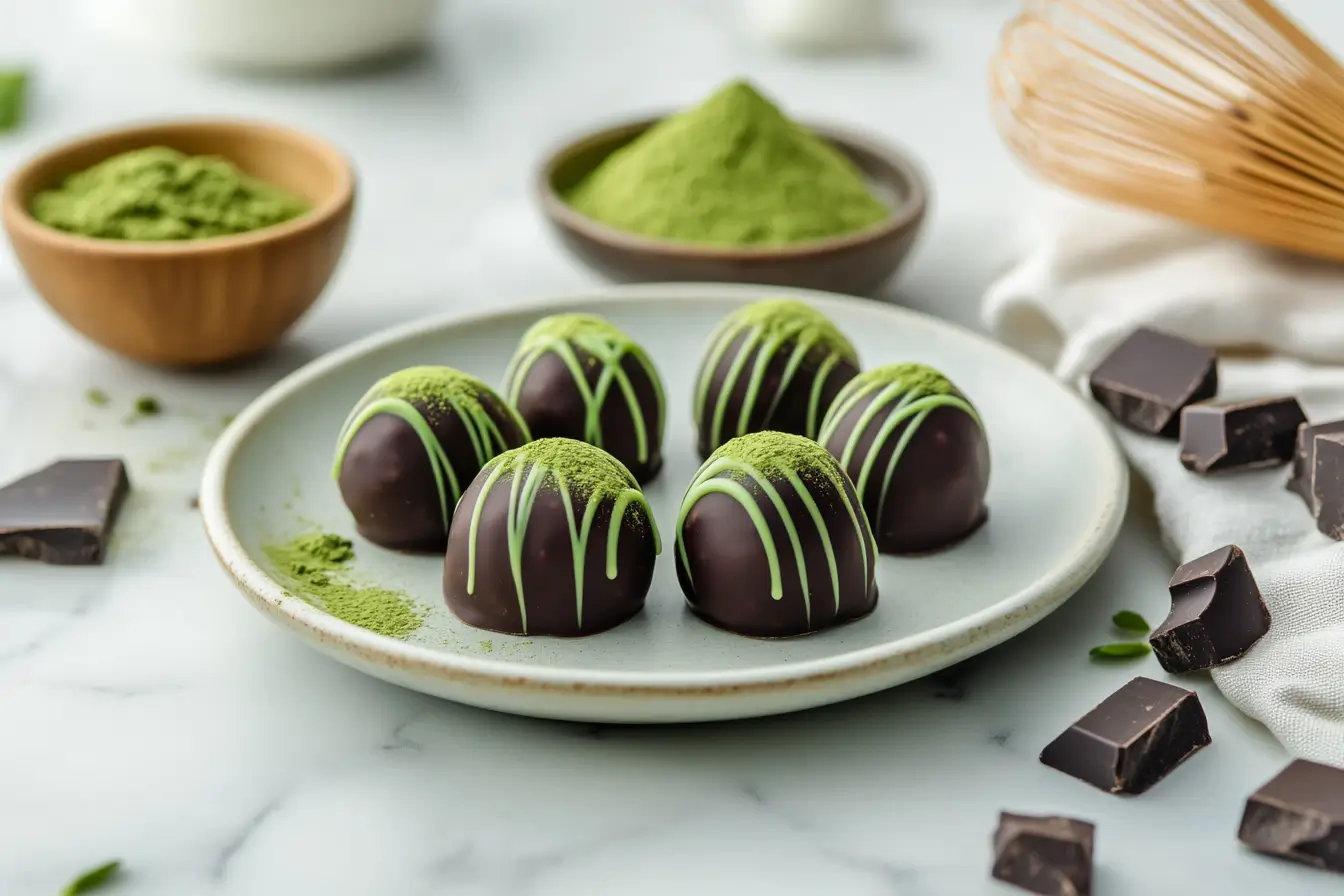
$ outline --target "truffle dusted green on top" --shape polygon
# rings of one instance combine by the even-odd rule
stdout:
[[[868,523],[847,476],[830,453],[808,437],[776,432],[760,432],[732,439],[712,453],[691,483],[680,507],[676,532],[678,555],[689,581],[694,577],[685,542],[686,523],[696,504],[707,495],[717,493],[735,499],[748,516],[764,549],[770,572],[770,597],[780,601],[784,593],[779,550],[758,496],[763,496],[785,528],[798,572],[807,620],[811,625],[813,591],[806,560],[803,534],[779,489],[791,489],[804,506],[826,555],[831,592],[838,612],[841,598],[839,569],[834,541],[842,533],[830,531],[820,501],[843,504],[844,518],[861,547],[864,580],[868,581],[877,550]]]
[[[902,423],[910,422],[901,433],[901,440],[889,462],[878,504],[885,502],[887,488],[905,447],[931,411],[939,407],[953,407],[964,411],[978,422],[979,418],[974,408],[945,376],[929,366],[917,363],[901,363],[881,367],[861,373],[853,379],[839,392],[824,420],[817,441],[829,446],[844,418],[865,399],[874,396],[850,431],[837,454],[842,466],[848,468],[870,423],[882,413],[891,410],[874,440],[855,483],[860,493],[864,494],[879,452],[875,447],[884,443]]]
[[[700,450],[705,456],[728,439],[748,432],[775,429],[814,438],[834,391],[858,372],[858,355],[850,342],[826,316],[800,301],[789,299],[768,299],[749,304],[726,318],[710,337],[697,375],[693,400],[693,415],[698,427]]]
[[[576,605],[576,628],[583,629],[584,571],[587,548],[599,508],[605,503],[611,506],[606,549],[606,578],[615,579],[619,573],[617,562],[619,539],[625,537],[651,537],[655,556],[662,549],[653,512],[630,471],[607,452],[581,441],[547,437],[501,454],[487,464],[478,476],[480,487],[471,506],[468,533],[466,595],[474,595],[477,584],[477,542],[485,505],[492,491],[505,477],[509,477],[506,514],[509,558],[522,632],[527,633],[527,602],[523,581],[523,549],[538,494],[543,490],[554,491],[563,503],[571,543]]]
[[[560,314],[539,319],[523,336],[504,377],[504,391],[537,436],[563,436],[578,439],[608,451],[636,472],[636,479],[649,479],[661,468],[661,442],[664,429],[665,397],[659,374],[645,351],[618,328],[602,317],[586,314]],[[629,423],[618,417],[616,425],[605,413],[608,400],[624,402]],[[582,420],[576,419],[574,403],[566,397],[572,394],[565,384],[571,384],[582,404]],[[537,362],[551,354],[563,364],[563,372]]]
[[[873,195],[858,167],[830,143],[792,121],[748,83],[738,80],[722,87],[698,107],[668,117],[607,158],[568,193],[567,200],[579,212],[618,229],[665,240],[733,246],[769,246],[820,240],[872,227],[890,216],[890,210]]]
[[[859,374],[838,393],[824,420],[817,440],[836,456],[851,477],[876,532],[880,550],[890,553],[920,552],[942,547],[970,532],[985,519],[984,498],[988,484],[989,456],[983,425],[975,408],[945,376],[924,364],[906,363],[889,365]]]
[[[378,381],[357,403],[340,431],[332,474],[341,484],[348,503],[357,486],[365,486],[375,504],[378,483],[347,482],[341,477],[352,444],[369,421],[384,413],[400,419],[414,430],[428,458],[442,521],[442,535],[446,538],[452,511],[469,481],[482,466],[499,453],[529,440],[528,428],[517,412],[482,381],[449,367],[419,366],[398,371]],[[445,444],[439,435],[443,427],[458,423],[465,445]],[[395,515],[395,509],[366,508],[374,518]],[[351,504],[358,521],[361,513]],[[381,520],[383,526],[396,521]],[[385,470],[396,467],[384,464]]]
[[[283,223],[309,211],[308,202],[276,186],[248,176],[227,160],[211,156],[190,156],[169,147],[152,147],[122,153],[65,178],[58,186],[36,194],[30,208],[35,219],[51,227],[87,237],[135,241],[173,241],[202,239],[243,233]]]

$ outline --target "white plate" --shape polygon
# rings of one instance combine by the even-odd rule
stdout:
[[[535,716],[591,721],[682,722],[758,716],[797,710],[865,695],[933,672],[1009,639],[1055,609],[1094,573],[1115,541],[1127,500],[1127,470],[1106,427],[1089,406],[1026,359],[972,333],[934,319],[870,301],[800,291],[706,284],[625,287],[593,296],[555,300],[497,314],[452,317],[396,328],[320,358],[274,386],[242,413],[215,446],[205,470],[200,503],[209,538],[227,571],[252,604],[302,640],[357,669],[403,686],[474,705]],[[670,554],[663,550],[644,614],[612,631],[579,640],[511,637],[472,629],[457,621],[441,602],[439,558],[403,556],[357,541],[354,573],[360,580],[401,589],[429,611],[425,626],[403,642],[340,621],[286,591],[269,570],[261,547],[315,526],[353,536],[353,527],[329,473],[334,440],[351,405],[382,375],[413,364],[446,363],[498,384],[518,337],[540,314],[589,309],[605,315],[646,347],[663,374],[668,393],[665,468],[646,492],[663,532],[671,533],[683,491],[698,467],[690,421],[690,382],[705,338],[719,319],[744,303],[768,295],[794,295],[826,313],[850,336],[867,366],[905,360],[924,361],[942,370],[976,402],[988,431],[993,462],[989,523],[949,552],[922,558],[882,557],[878,570],[880,606],[865,620],[812,636],[784,641],[755,641],[715,630],[686,612]]]

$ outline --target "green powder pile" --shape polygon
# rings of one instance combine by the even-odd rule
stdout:
[[[630,232],[673,241],[740,246],[771,246],[824,239],[872,227],[890,216],[890,210],[873,195],[858,168],[830,143],[786,118],[782,112],[746,82],[733,82],[720,89],[699,107],[665,119],[610,156],[568,192],[566,199],[576,210],[607,225]]]
[[[502,453],[487,465],[487,469],[502,468],[502,473],[515,473],[536,466],[552,471],[562,477],[572,494],[580,500],[594,500],[615,499],[629,489],[638,489],[637,482],[627,468],[608,453],[587,443],[565,438],[543,438]]]
[[[29,77],[27,72],[22,70],[0,68],[0,133],[17,129],[24,119]]]
[[[303,598],[344,621],[392,638],[404,639],[420,628],[424,621],[425,611],[403,594],[384,588],[355,586],[344,580],[345,565],[354,558],[353,542],[332,533],[312,533],[299,536],[285,543],[265,546],[263,550],[280,575],[292,581]]]
[[[832,455],[818,443],[803,436],[771,431],[764,431],[732,438],[713,452],[705,464],[724,458],[735,460],[750,466],[767,478],[773,480],[781,478],[787,472],[793,472],[805,480],[820,476],[831,482],[843,492],[840,466]]]
[[[246,175],[226,159],[209,156],[190,156],[168,147],[154,147],[118,154],[84,171],[70,175],[57,187],[38,193],[32,203],[32,215],[43,224],[68,232],[95,238],[136,241],[174,241],[202,239],[244,233],[282,223],[305,213],[310,207],[305,201],[272,185]]]

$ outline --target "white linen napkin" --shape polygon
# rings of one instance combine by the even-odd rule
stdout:
[[[1344,363],[1344,269],[1245,244],[1169,221],[1052,195],[1023,261],[989,290],[983,303],[984,322],[1000,339],[1051,365],[1066,380],[1078,383],[1106,352],[1138,325],[1149,325],[1197,342],[1226,349],[1260,346],[1274,353],[1261,359],[1220,358],[1220,400],[1296,394],[1314,422],[1344,417],[1344,368],[1318,362]],[[1272,615],[1271,630],[1247,655],[1212,672],[1215,683],[1235,706],[1265,724],[1294,755],[1344,766],[1344,545],[1318,533],[1302,499],[1286,490],[1283,468],[1201,477],[1180,466],[1175,443],[1116,427],[1118,437],[1133,466],[1153,487],[1157,515],[1167,547],[1181,563],[1232,542],[1243,549]]]

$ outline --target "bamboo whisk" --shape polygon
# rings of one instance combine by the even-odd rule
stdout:
[[[1144,209],[1262,243],[1326,258],[1344,261],[1344,68],[1267,0],[1026,0],[1023,12],[1007,28],[991,71],[993,109],[999,130],[1014,152],[1042,177],[1075,192]]]

